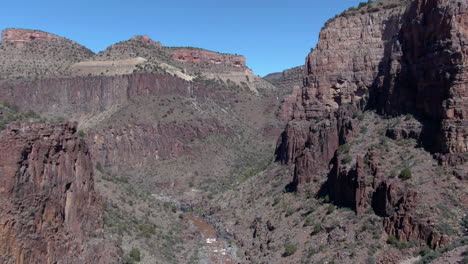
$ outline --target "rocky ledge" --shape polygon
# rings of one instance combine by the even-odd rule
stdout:
[[[192,63],[200,63],[219,64],[223,64],[236,67],[242,68],[246,68],[246,62],[245,57],[236,55],[222,54],[210,51],[197,49],[182,48],[174,50],[172,54],[172,58],[177,61]]]

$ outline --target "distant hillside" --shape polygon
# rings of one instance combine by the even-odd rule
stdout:
[[[37,30],[15,29],[5,29],[2,33],[2,40],[0,44],[0,79],[15,78],[23,78],[27,77],[34,78],[40,78],[61,76],[66,75],[70,66],[75,63],[92,57],[94,53],[85,47],[75,42],[56,35]]]

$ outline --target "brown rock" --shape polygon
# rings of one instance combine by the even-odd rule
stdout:
[[[149,46],[162,47],[162,46],[161,42],[156,42],[151,39],[148,35],[141,35],[137,36],[133,36],[131,40],[138,41],[145,45]]]
[[[0,190],[0,263],[111,263],[118,259],[117,249],[111,243],[103,241],[102,200],[94,189],[93,170],[90,154],[83,140],[78,139],[75,125],[31,123],[27,124],[15,123],[0,133],[0,176],[2,183]]]
[[[46,32],[34,30],[20,29],[5,29],[2,33],[2,42],[12,42],[17,43],[30,42],[40,40],[47,40],[58,37],[54,35]]]
[[[192,63],[200,63],[219,64],[223,64],[232,66],[240,68],[246,68],[246,63],[245,58],[242,56],[226,54],[222,54],[210,51],[198,49],[185,49],[181,48],[173,51],[172,58],[177,61]]]
[[[417,193],[413,191],[406,191],[398,202],[395,213],[390,217],[384,219],[384,228],[387,233],[396,237],[397,239],[407,241],[420,241],[425,243],[433,249],[440,248],[448,244],[449,241],[447,237],[437,232],[430,226],[417,220],[412,214],[412,211],[418,202]]]

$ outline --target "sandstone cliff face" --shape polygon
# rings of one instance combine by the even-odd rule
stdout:
[[[5,81],[0,83],[0,97],[2,100],[18,106],[21,109],[31,109],[38,112],[55,116],[58,114],[74,117],[89,114],[94,114],[114,108],[138,96],[159,95],[184,95],[188,96],[193,95],[206,96],[206,91],[202,91],[198,92],[196,88],[192,87],[190,83],[178,78],[169,75],[161,74],[132,74],[119,76],[105,77],[98,76],[88,77],[63,78],[39,80],[32,82],[17,83]]]
[[[468,92],[467,85],[468,71],[466,66],[468,50],[468,3],[464,1],[452,1],[432,0],[430,1],[414,1],[403,17],[403,25],[393,40],[387,43],[386,52],[390,54],[380,64],[381,68],[371,95],[376,102],[375,107],[383,113],[395,115],[409,112],[431,120],[427,126],[433,128],[435,132],[426,136],[432,138],[429,144],[432,151],[453,155],[458,155],[468,151],[468,124],[466,119],[468,106],[467,98]]]
[[[345,143],[348,127],[341,125],[353,112],[360,108],[362,109],[369,98],[367,91],[372,85],[378,73],[379,64],[385,55],[383,43],[395,35],[399,27],[399,21],[404,11],[404,4],[393,8],[385,9],[368,14],[356,14],[338,17],[327,24],[326,28],[320,33],[320,40],[315,50],[306,57],[304,86],[298,94],[295,101],[290,108],[290,118],[295,121],[290,123],[283,136],[278,148],[279,157],[284,162],[282,151],[289,145],[297,155],[286,160],[288,164],[295,164],[295,158],[306,152],[314,153],[323,157],[320,164],[328,164],[339,145]],[[303,135],[314,134],[323,134],[330,139],[323,141],[319,144],[296,144],[296,135],[287,132],[301,130]],[[307,128],[315,126],[311,120],[319,120],[324,118],[330,119],[329,126],[334,133],[329,133],[322,128],[311,129]],[[294,176],[299,177],[311,178],[309,174]],[[338,107],[344,105],[349,105],[338,112]],[[296,129],[291,129],[292,125]]]
[[[306,76],[304,80],[305,86],[298,95],[291,119],[309,120],[322,115],[324,108],[331,112],[341,105],[350,103],[361,109],[369,101],[368,107],[373,107],[385,114],[395,115],[409,113],[431,119],[426,130],[435,130],[434,134],[428,134],[436,143],[431,146],[433,151],[449,154],[467,152],[466,95],[466,54],[467,2],[434,1],[413,1],[407,10],[404,4],[391,8],[382,7],[379,11],[362,14],[346,14],[330,21],[320,35],[320,40],[315,51],[306,58]]]
[[[75,125],[65,124],[56,125],[37,123],[22,124],[14,123],[1,133],[0,142],[0,172],[2,184],[0,191],[1,202],[0,207],[0,263],[109,263],[118,258],[117,252],[111,244],[105,244],[103,240],[102,204],[100,196],[94,191],[93,170],[90,154],[83,140],[77,137]]]
[[[277,151],[277,160],[294,166],[294,172],[289,188],[294,191],[301,188],[329,170],[328,165],[331,161],[332,169],[328,176],[326,191],[335,203],[354,208],[359,215],[372,205],[377,205],[376,212],[396,210],[396,215],[386,216],[385,231],[402,239],[415,239],[427,242],[433,249],[447,243],[446,239],[415,218],[410,207],[402,210],[397,199],[390,194],[380,193],[379,188],[384,188],[387,175],[380,175],[378,171],[368,172],[364,171],[362,158],[358,157],[355,167],[351,169],[340,162],[343,157],[335,154],[339,146],[351,141],[356,131],[358,120],[351,118],[356,111],[375,108],[381,114],[394,115],[411,113],[422,120],[423,127],[407,123],[387,131],[388,136],[395,138],[419,138],[431,151],[443,153],[439,155],[442,164],[462,164],[466,158],[467,126],[465,118],[466,106],[466,55],[467,1],[417,0],[410,3],[401,0],[398,4],[382,1],[372,4],[363,11],[348,11],[328,22],[320,34],[320,39],[315,50],[306,57],[304,87],[295,93],[296,98],[289,108],[290,121],[278,144]]]
[[[284,99],[279,108],[276,116],[283,121],[288,121],[294,109],[294,104],[303,84],[304,70],[304,65],[285,70],[283,72],[273,73],[269,74],[263,78],[274,85],[279,88],[278,91],[278,97]]]
[[[240,68],[245,68],[246,64],[245,57],[241,56],[226,54],[222,54],[205,50],[195,49],[189,49],[179,48],[174,50],[172,54],[172,58],[177,61],[192,63],[200,63],[219,64],[223,64]]]
[[[414,1],[406,12],[404,4],[381,9],[375,12],[360,14],[342,15],[328,23],[326,28],[320,33],[320,40],[315,51],[306,58],[306,76],[303,81],[305,85],[297,95],[290,118],[294,120],[288,127],[278,148],[281,153],[290,142],[295,142],[296,134],[308,135],[308,121],[324,118],[335,117],[332,126],[346,129],[334,132],[335,135],[348,134],[348,126],[344,126],[338,121],[344,119],[343,114],[350,116],[349,111],[337,110],[343,105],[353,105],[347,109],[363,109],[367,107],[375,107],[380,111],[390,114],[414,113],[427,116],[434,120],[424,130],[436,130],[434,134],[424,134],[431,138],[430,142],[440,142],[438,150],[443,153],[460,155],[466,151],[467,134],[464,116],[466,101],[465,59],[466,50],[465,35],[456,32],[464,32],[466,24],[466,3],[461,1],[454,3],[443,1]],[[320,154],[325,146],[337,146],[336,142],[342,143],[344,139],[331,136],[331,140],[314,147]],[[306,149],[310,149],[311,145],[295,144],[292,152],[302,153]],[[435,44],[419,48],[412,43],[422,44],[426,38]],[[444,70],[451,79],[443,82],[430,80],[444,76]],[[417,76],[413,74],[424,72],[424,67],[428,69],[439,69],[440,74],[426,72]],[[420,28],[426,20],[435,26]],[[408,80],[416,80],[415,86],[404,85]],[[419,31],[414,34],[407,33],[408,28]],[[332,156],[326,155],[326,160],[330,160]],[[294,163],[294,157],[287,162]],[[292,132],[300,129],[302,133]],[[408,22],[402,27],[402,21]],[[279,154],[280,159],[285,154]],[[436,68],[433,63],[438,63]]]

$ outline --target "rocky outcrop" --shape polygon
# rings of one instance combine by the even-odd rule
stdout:
[[[293,177],[288,189],[295,192],[301,184],[309,183],[315,179],[316,180],[328,170],[328,166],[340,144],[344,144],[350,140],[356,129],[357,121],[352,119],[350,115],[357,110],[352,106],[347,106],[333,113],[328,113],[328,117],[323,120],[316,123],[301,121],[290,121],[285,130],[280,137],[276,151],[276,160],[284,164],[294,164],[295,166]]]
[[[396,205],[394,214],[390,217],[384,219],[384,228],[387,233],[396,237],[397,239],[405,241],[420,241],[425,243],[433,249],[437,249],[447,245],[449,241],[447,237],[435,231],[434,228],[429,225],[420,221],[415,217],[414,217],[412,212],[418,202],[418,196],[416,192],[412,191],[407,191],[401,196]]]
[[[374,151],[369,151],[364,158],[357,155],[355,165],[345,164],[341,155],[338,155],[332,160],[333,166],[330,172],[325,187],[325,191],[333,203],[353,209],[358,216],[363,215],[370,206],[376,214],[384,219],[384,230],[390,235],[394,236],[398,239],[404,241],[412,241],[427,245],[434,249],[447,245],[449,241],[448,237],[437,232],[431,224],[422,221],[415,216],[414,212],[416,207],[419,203],[419,195],[415,190],[405,188],[400,182],[382,177],[379,171],[378,153]]]
[[[358,156],[356,159],[356,166],[348,172],[342,164],[343,160],[339,157],[335,158],[333,167],[328,177],[328,191],[331,200],[333,200],[336,204],[354,209],[359,217],[363,214],[367,208],[368,202],[368,193],[366,187],[366,174],[364,171],[364,164],[362,156]]]
[[[34,30],[20,29],[5,29],[2,33],[2,42],[10,42],[19,43],[30,42],[40,40],[48,40],[54,38],[58,38],[58,36],[46,32]]]
[[[222,64],[232,66],[239,68],[246,68],[246,62],[245,57],[236,55],[218,53],[206,50],[197,49],[191,48],[193,49],[185,48],[178,48],[173,51],[172,55],[172,59],[183,62],[194,63]]]
[[[422,124],[416,120],[412,119],[410,120],[405,120],[396,124],[393,125],[386,130],[386,136],[390,138],[395,140],[406,139],[412,138],[413,139],[419,140],[421,135],[422,129]]]
[[[140,42],[145,45],[150,46],[158,47],[161,48],[163,43],[154,41],[147,35],[139,35],[137,36],[133,36],[131,40]]]
[[[279,88],[278,91],[278,98],[284,98],[278,110],[277,115],[278,119],[282,121],[288,121],[294,110],[294,104],[303,84],[304,70],[304,66],[300,66],[289,69],[282,71],[284,72],[272,73],[267,75],[263,78],[274,85]]]
[[[0,190],[0,263],[111,263],[119,258],[116,250],[111,243],[103,241],[102,200],[94,189],[93,168],[89,151],[83,140],[78,138],[75,125],[32,123],[27,124],[15,123],[0,133],[0,176],[2,183]]]
[[[304,74],[304,66],[303,65],[292,68],[282,71],[283,72],[272,73],[265,76],[262,78],[286,91],[283,92],[289,92],[294,86],[302,87]]]

